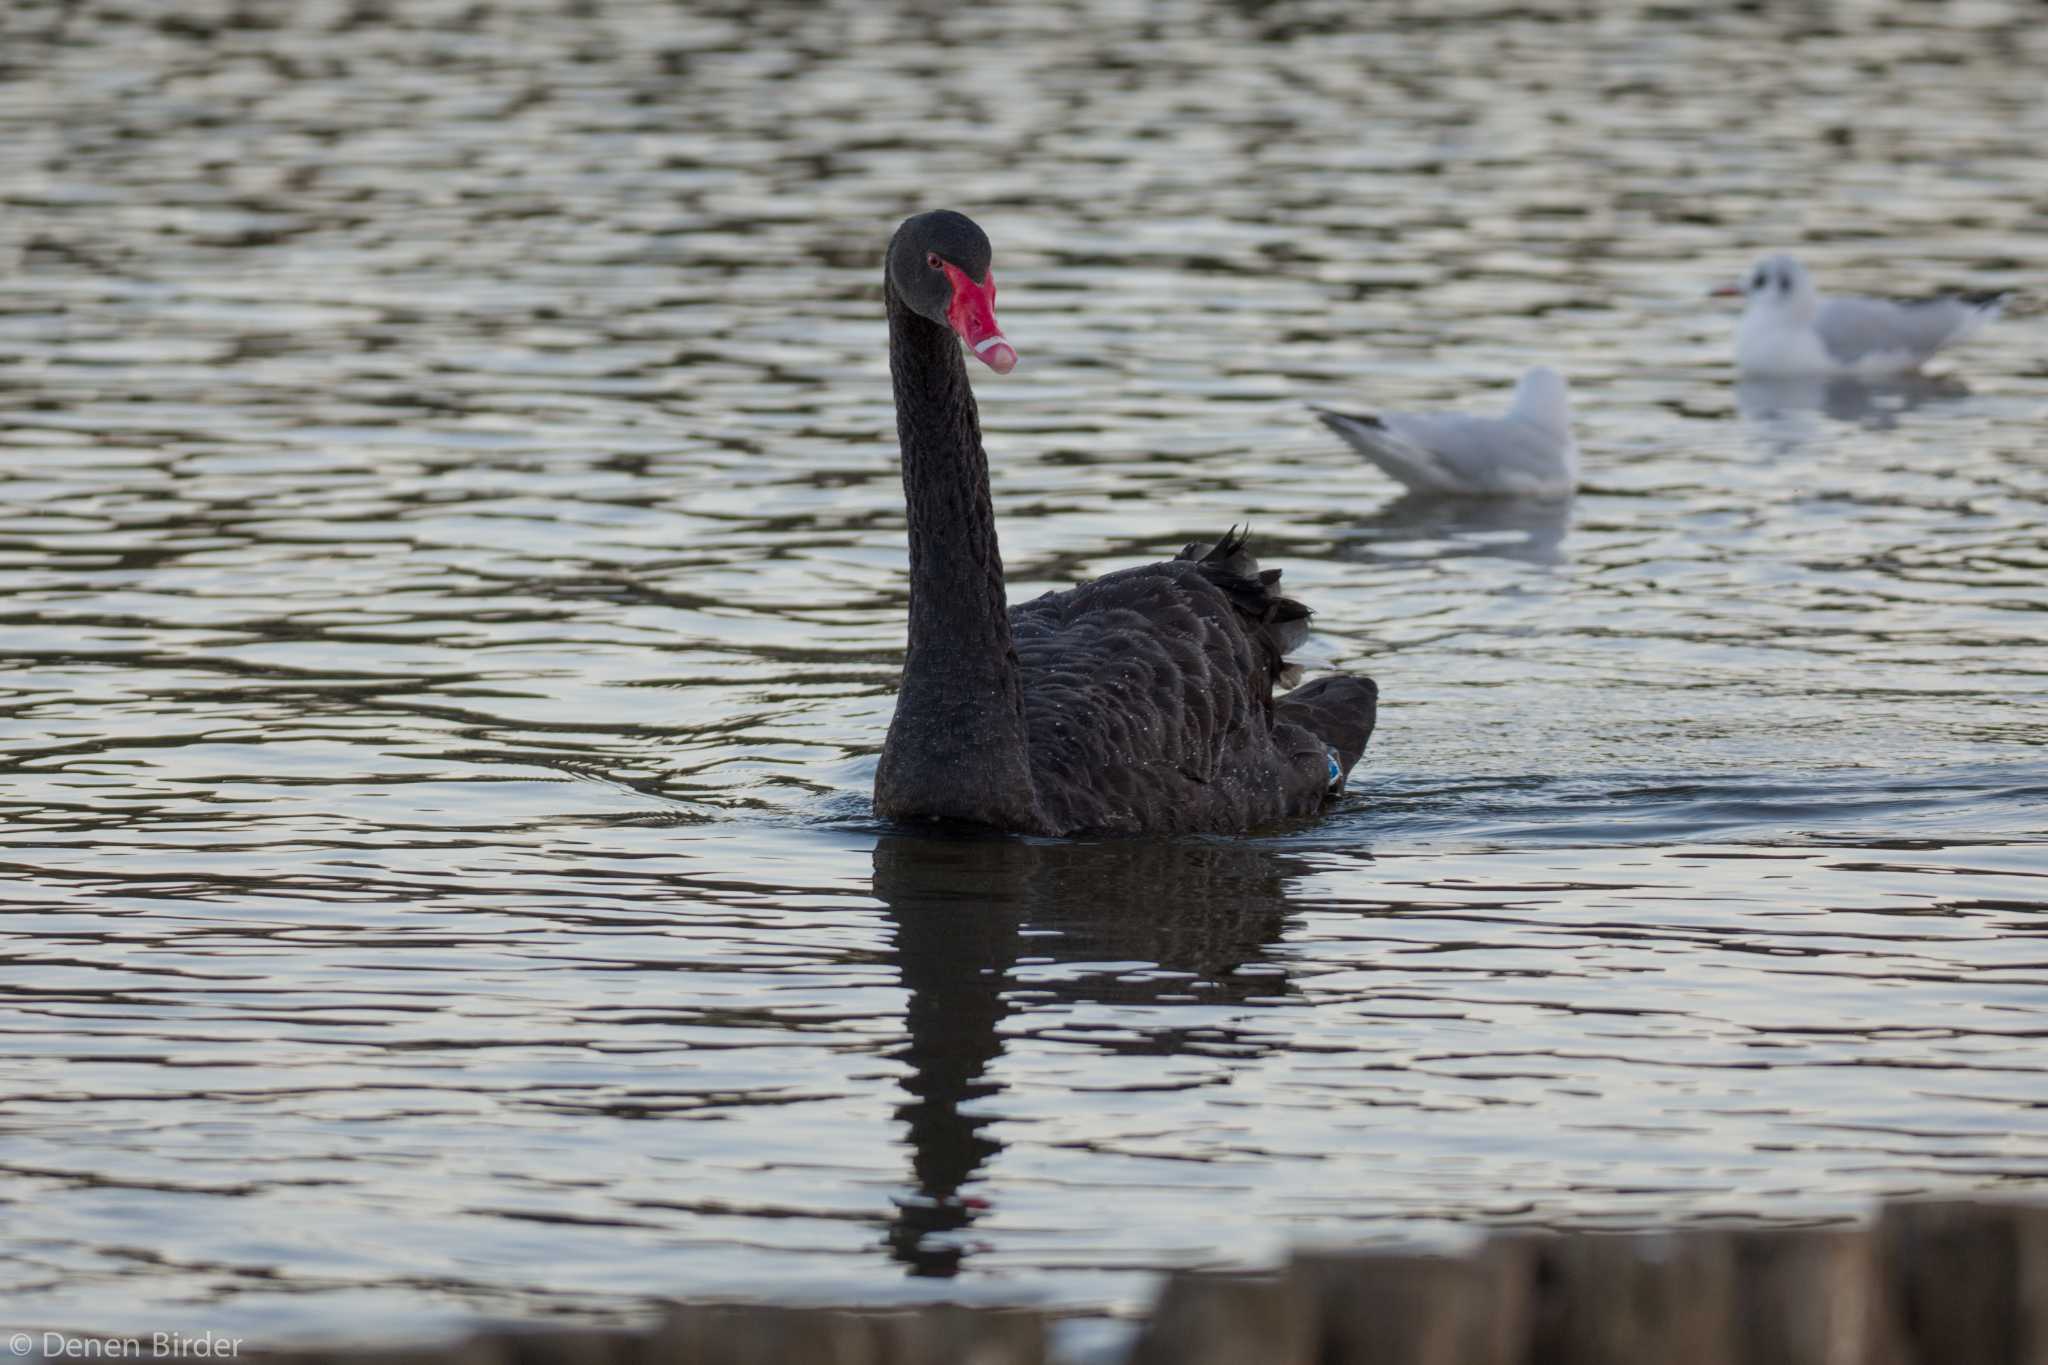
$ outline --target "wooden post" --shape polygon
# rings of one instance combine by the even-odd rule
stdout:
[[[1131,1356],[1131,1365],[1318,1365],[1312,1303],[1298,1278],[1185,1272],[1167,1279]]]
[[[554,1328],[504,1331],[479,1338],[477,1344],[506,1365],[638,1365],[648,1339],[647,1333],[613,1329],[560,1327]],[[444,1365],[459,1365],[451,1359]],[[482,1365],[462,1361],[460,1365]]]
[[[951,1306],[874,1310],[780,1307],[761,1305],[706,1305],[677,1307],[647,1343],[637,1365],[1045,1365],[1044,1316],[1031,1310],[962,1308]]]
[[[835,1309],[740,1304],[736,1305],[689,1305],[676,1308],[655,1332],[643,1357],[645,1365],[785,1365],[799,1361],[828,1365],[881,1365],[869,1325],[856,1315]]]
[[[1508,1359],[1553,1365],[1727,1365],[1736,1360],[1731,1319],[1733,1268],[1725,1243],[1686,1236],[1577,1234],[1558,1237],[1522,1234],[1494,1239],[1481,1258],[1495,1262],[1509,1280],[1525,1285],[1528,1298],[1521,1340]]]
[[[1885,1304],[1875,1239],[1863,1228],[1779,1230],[1755,1229],[1722,1233],[1734,1263],[1733,1333],[1743,1365],[1903,1365],[1900,1343]]]
[[[882,1365],[1045,1365],[1047,1354],[1046,1317],[1031,1309],[985,1308],[940,1305],[912,1310],[871,1315]]]
[[[1900,1202],[1884,1209],[1874,1228],[1712,1230],[1630,1235],[1511,1233],[1494,1237],[1475,1255],[1460,1258],[1375,1252],[1299,1254],[1281,1275],[1181,1274],[1167,1280],[1129,1365],[2006,1365],[2048,1365],[2048,1206],[1950,1202]],[[934,1306],[860,1310],[715,1304],[677,1307],[653,1332],[566,1328],[488,1332],[437,1346],[249,1353],[257,1365],[1046,1365],[1046,1317],[1033,1310]]]
[[[1295,1256],[1288,1273],[1313,1313],[1318,1344],[1314,1360],[1320,1365],[1518,1365],[1511,1347],[1521,1334],[1523,1306],[1519,1290],[1495,1261],[1381,1253],[1306,1253]]]
[[[251,1352],[240,1358],[256,1365],[512,1365],[499,1340],[481,1335],[474,1335],[435,1345],[422,1344],[393,1347],[322,1348],[312,1347],[294,1350],[261,1350]]]
[[[2048,1362],[2048,1206],[1931,1202],[1898,1202],[1884,1208],[1876,1225],[1885,1285],[1911,1365],[2043,1365]]]

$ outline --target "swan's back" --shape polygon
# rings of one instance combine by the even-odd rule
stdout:
[[[1011,624],[1020,665],[1029,761],[1036,794],[1054,826],[1068,833],[1241,829],[1318,810],[1330,784],[1326,742],[1337,747],[1343,771],[1356,762],[1372,727],[1376,693],[1367,679],[1324,680],[1313,694],[1345,733],[1327,741],[1304,726],[1312,711],[1292,715],[1273,695],[1286,670],[1284,654],[1307,634],[1308,609],[1277,591],[1278,571],[1261,574],[1234,534],[1211,547],[1193,546],[1180,558],[1113,573],[1070,591],[1051,593],[1011,609]]]

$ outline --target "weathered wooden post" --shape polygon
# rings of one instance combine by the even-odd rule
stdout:
[[[1726,1365],[1733,1360],[1729,1310],[1732,1299],[1732,1265],[1724,1245],[1673,1235],[1519,1234],[1495,1238],[1480,1255],[1510,1281],[1524,1286],[1526,1301],[1520,1339],[1507,1358],[1536,1365]]]
[[[673,1310],[649,1340],[644,1365],[782,1365],[796,1361],[815,1362],[819,1365],[880,1365],[869,1325],[855,1314],[835,1309],[736,1304],[732,1305],[685,1305]]]
[[[1299,1281],[1291,1276],[1183,1272],[1167,1278],[1131,1357],[1129,1365],[1319,1365],[1312,1301]]]
[[[1299,1253],[1280,1274],[1186,1273],[1169,1278],[1131,1356],[1131,1365],[2048,1365],[2048,1206],[1929,1201],[1888,1205],[1873,1228],[1710,1230],[1621,1235],[1507,1233],[1466,1257],[1375,1252]],[[651,1332],[610,1329],[500,1330],[419,1348],[251,1352],[262,1365],[1046,1365],[1046,1318],[1035,1310],[942,1306],[860,1309],[714,1304],[678,1306]]]
[[[1660,1365],[1902,1365],[1883,1305],[1873,1242],[1860,1230],[1758,1230],[1620,1235],[1576,1234],[1558,1237],[1519,1234],[1496,1238],[1481,1255],[1504,1263],[1506,1274],[1526,1286],[1526,1337],[1509,1358],[1535,1365],[1627,1365],[1651,1360]]]
[[[1904,1365],[1884,1296],[1875,1240],[1865,1228],[1780,1230],[1758,1229],[1699,1235],[1723,1238],[1733,1263],[1733,1339],[1740,1365]]]
[[[1911,1365],[2048,1365],[2048,1206],[1929,1201],[1892,1203],[1883,1210],[1876,1225],[1885,1285]]]
[[[473,1349],[485,1351],[504,1365],[639,1365],[649,1334],[620,1329],[564,1327],[510,1331],[490,1334],[474,1340]],[[483,1365],[482,1361],[466,1361],[452,1355],[444,1360],[444,1365]]]
[[[1520,1286],[1498,1260],[1365,1252],[1361,1253],[1305,1253],[1296,1256],[1287,1270],[1312,1312],[1318,1344],[1315,1365],[1515,1365],[1514,1344],[1522,1337],[1524,1305]]]
[[[971,1308],[947,1304],[907,1311],[879,1314],[872,1319],[884,1365],[1045,1365],[1047,1357],[1047,1321],[1037,1310],[1018,1308]]]
[[[647,1342],[640,1365],[1045,1365],[1045,1326],[1042,1314],[1023,1309],[973,1309],[951,1306],[870,1310],[754,1305],[688,1305],[675,1309]]]
[[[240,1358],[261,1365],[512,1365],[501,1337],[474,1335],[447,1342],[389,1347],[316,1347],[282,1350],[257,1350]]]

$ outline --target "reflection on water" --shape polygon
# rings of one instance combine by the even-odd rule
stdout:
[[[1703,286],[1786,241],[1842,288],[2023,286],[2037,252],[2048,33],[2023,7],[1836,6],[1831,11],[1265,6],[320,2],[301,5],[12,5],[0,20],[0,795],[0,1191],[10,1319],[79,1329],[406,1336],[477,1316],[621,1318],[669,1295],[952,1296],[1129,1305],[1161,1265],[1246,1263],[1302,1240],[1450,1239],[1477,1225],[1833,1220],[1886,1193],[2039,1187],[2048,1172],[2048,1078],[2039,1059],[2048,681],[2040,640],[2048,492],[2038,320],[2011,316],[1953,357],[1959,382],[1914,393],[1755,395],[1729,372],[1733,317],[1702,306]],[[876,273],[888,228],[943,199],[992,231],[1019,371],[980,386],[1007,566],[1028,594],[1243,525],[1316,613],[1319,651],[1384,686],[1374,750],[1329,818],[1252,840],[1093,844],[915,838],[875,826],[867,800],[903,643],[904,544]],[[1569,508],[1402,499],[1309,416],[1310,402],[1444,409],[1536,362],[1572,375],[1587,485]]]
[[[1132,1010],[1247,1003],[1284,992],[1285,973],[1264,963],[1264,949],[1279,939],[1287,907],[1281,888],[1298,861],[1270,849],[1197,841],[1059,844],[996,839],[959,840],[884,835],[874,850],[874,894],[889,910],[904,989],[908,1102],[901,1111],[912,1153],[914,1193],[903,1201],[889,1240],[894,1253],[922,1276],[957,1273],[975,1208],[990,1204],[961,1192],[1003,1145],[983,1133],[991,1119],[985,1107],[966,1107],[1002,1090],[990,1074],[1010,1018],[1105,1003]],[[1258,1051],[1257,1037],[1228,1028],[1166,1025],[1158,1031],[1117,1041],[1120,1055],[1171,1057],[1184,1052]],[[1069,1023],[1061,1031],[1073,1041],[1088,1031]]]
[[[1954,376],[1910,374],[1878,380],[1836,375],[1742,376],[1737,383],[1737,402],[1743,417],[1754,422],[1785,421],[1803,413],[1822,413],[1836,421],[1866,424],[1877,429],[1895,429],[1901,416],[1930,405],[1962,400],[1971,393],[1966,383]]]
[[[1560,564],[1566,558],[1563,543],[1569,531],[1574,500],[1542,500],[1459,498],[1407,493],[1357,521],[1356,528],[1341,540],[1338,552],[1356,555],[1368,563],[1445,559],[1463,556],[1494,556],[1539,566]]]

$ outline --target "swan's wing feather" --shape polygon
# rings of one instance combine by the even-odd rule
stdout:
[[[1376,722],[1378,688],[1371,678],[1333,673],[1313,680],[1276,700],[1276,718],[1299,725],[1335,751],[1345,777],[1361,758]]]
[[[1211,545],[1195,542],[1183,548],[1176,561],[1194,563],[1208,582],[1222,592],[1238,614],[1241,625],[1252,632],[1260,647],[1260,664],[1268,694],[1284,671],[1284,657],[1306,640],[1311,612],[1305,605],[1279,592],[1280,570],[1262,570],[1248,548],[1248,534],[1235,527]]]
[[[1273,693],[1289,646],[1306,633],[1307,609],[1277,591],[1277,573],[1261,573],[1235,534],[1209,546],[1192,546],[1184,557],[1109,574],[1086,585],[1021,604],[1010,615],[1023,683],[1026,730],[1036,793],[1056,825],[1075,832],[1239,828],[1316,810],[1323,797],[1327,763],[1320,742],[1293,726],[1275,726]]]

